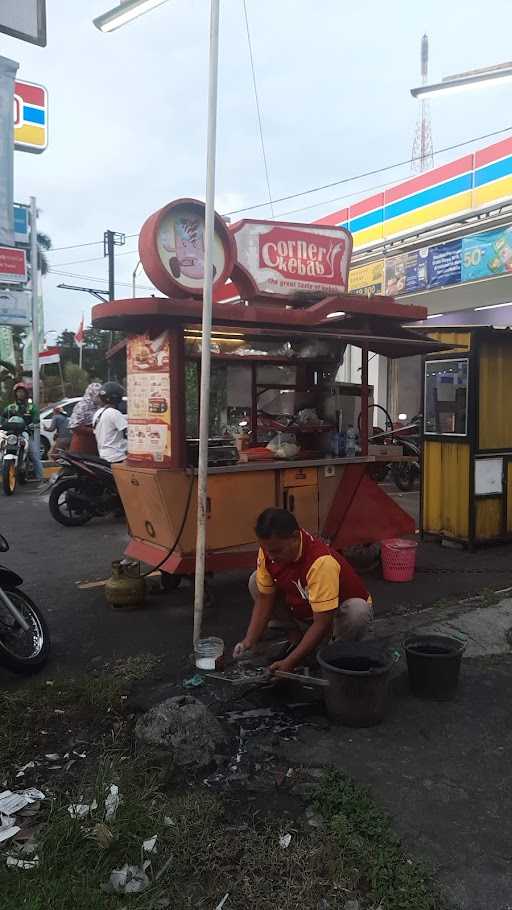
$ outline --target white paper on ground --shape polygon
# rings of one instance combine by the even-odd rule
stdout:
[[[16,835],[20,830],[20,826],[13,825],[9,827],[4,827],[0,828],[0,844],[10,839]]]
[[[26,806],[40,799],[45,799],[45,795],[40,791],[35,788],[27,788],[26,790],[20,791],[14,791],[6,790],[0,793],[0,814],[5,815],[14,815]]]

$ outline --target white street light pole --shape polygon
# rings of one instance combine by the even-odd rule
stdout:
[[[493,67],[478,69],[446,77],[441,82],[415,87],[410,90],[412,96],[424,100],[441,93],[450,93],[477,87],[486,87],[512,78],[512,63],[504,63]]]
[[[210,0],[210,28],[209,51],[207,150],[205,230],[205,254],[202,323],[201,370],[197,507],[197,524],[194,609],[194,643],[199,639],[202,625],[206,552],[207,493],[210,383],[213,269],[215,175],[219,36],[219,12],[220,0]],[[110,32],[165,2],[165,0],[121,0],[119,5],[93,20],[100,31]]]
[[[40,401],[39,353],[38,285],[38,253],[37,230],[37,206],[35,197],[30,197],[30,217],[31,265],[31,311],[32,333],[32,402],[39,409]],[[40,447],[40,427],[38,421],[34,426],[34,442],[37,452]]]
[[[218,70],[219,24],[219,0],[210,0],[210,35],[209,58],[207,147],[206,200],[205,225],[205,259],[202,318],[201,374],[199,428],[199,448],[197,502],[197,526],[195,572],[194,618],[194,645],[200,637],[203,613],[206,545],[208,457],[211,345],[213,269],[213,261],[216,142]]]

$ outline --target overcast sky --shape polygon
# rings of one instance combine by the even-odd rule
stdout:
[[[45,281],[46,328],[50,330],[76,329],[83,309],[87,321],[93,297],[56,289],[58,282],[105,287],[107,270],[101,241],[106,228],[134,235],[148,215],[177,196],[204,197],[205,172],[208,0],[173,0],[110,35],[102,34],[92,26],[92,18],[115,4],[113,0],[47,0],[48,47],[40,48],[0,35],[0,54],[19,61],[19,78],[46,85],[50,101],[50,145],[42,155],[15,152],[15,198],[22,203],[35,194],[41,211],[40,228],[51,236],[55,250],[50,257],[52,269],[82,277],[49,276]],[[498,11],[478,0],[389,0],[385,4],[378,0],[246,0],[249,18],[273,198],[278,198],[406,159],[411,153],[418,107],[408,88],[419,83],[419,46],[425,30],[430,37],[430,75],[433,81],[463,70],[510,60],[511,6],[503,3]],[[222,213],[268,200],[259,139],[242,0],[221,0],[221,27],[216,208]],[[482,89],[431,101],[435,149],[512,125],[510,83],[499,88]],[[310,221],[366,194],[366,189],[408,177],[410,168],[403,168],[275,206],[276,214],[298,221]],[[116,259],[117,297],[130,296],[131,273],[137,262],[136,237],[131,237]],[[460,154],[454,152],[435,158],[439,164]],[[264,206],[251,216],[269,217],[269,208]],[[68,246],[95,241],[97,245],[65,250]],[[139,278],[141,296],[149,281]]]

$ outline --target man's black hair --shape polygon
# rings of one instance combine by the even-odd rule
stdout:
[[[262,540],[266,540],[272,537],[277,537],[282,539],[286,539],[291,537],[299,530],[299,526],[294,516],[288,511],[284,509],[272,508],[267,508],[258,517],[255,530],[257,537]]]

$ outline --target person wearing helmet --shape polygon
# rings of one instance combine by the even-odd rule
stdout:
[[[36,444],[33,436],[34,426],[39,424],[40,419],[38,407],[29,399],[29,394],[27,386],[22,382],[18,382],[13,386],[14,401],[5,408],[2,414],[2,424],[4,425],[11,417],[18,416],[24,419],[29,437],[29,456],[32,462],[34,469],[35,480],[39,482],[43,482],[43,470],[41,461],[39,448]]]
[[[96,411],[93,420],[93,428],[97,443],[99,456],[110,463],[115,463],[125,460],[127,453],[127,427],[128,423],[126,415],[121,412],[120,408],[122,404],[124,393],[123,387],[116,382],[105,382],[99,391],[98,396],[102,406]]]

